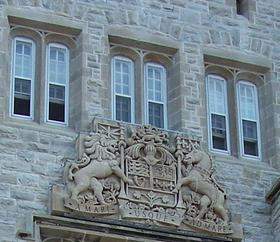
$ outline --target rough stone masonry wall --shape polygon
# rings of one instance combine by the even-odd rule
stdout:
[[[241,54],[247,54],[254,58],[263,57],[272,63],[267,81],[268,91],[266,97],[267,109],[262,112],[266,120],[264,130],[270,134],[268,138],[273,155],[260,161],[246,160],[228,156],[216,156],[216,163],[218,179],[226,188],[229,195],[229,208],[236,214],[241,214],[244,227],[244,242],[275,242],[272,230],[270,206],[265,203],[265,191],[269,189],[272,183],[280,174],[274,167],[279,168],[280,152],[280,49],[280,7],[277,0],[264,1],[260,0],[252,1],[250,20],[236,14],[234,0],[66,0],[0,0],[0,168],[0,241],[16,241],[15,234],[23,218],[33,213],[47,213],[50,185],[62,183],[62,175],[64,162],[63,157],[75,157],[75,139],[77,134],[70,128],[54,127],[33,122],[15,121],[8,118],[7,108],[9,104],[9,74],[10,52],[8,42],[9,27],[4,9],[9,6],[21,9],[28,9],[39,18],[41,14],[53,14],[85,24],[85,29],[83,34],[85,45],[83,49],[83,78],[85,89],[82,116],[85,124],[90,122],[91,118],[97,115],[109,117],[106,111],[106,100],[102,100],[109,81],[101,73],[109,53],[106,33],[108,26],[129,27],[139,31],[139,36],[146,32],[150,32],[171,38],[182,43],[181,53],[183,65],[181,85],[182,95],[180,105],[182,129],[192,131],[206,141],[206,113],[205,109],[203,47],[210,47],[235,51]]]
[[[272,219],[274,226],[273,224],[273,228],[275,236],[275,240],[278,242],[280,241],[280,197],[278,194],[278,198],[274,202],[272,206],[273,206],[272,209]]]

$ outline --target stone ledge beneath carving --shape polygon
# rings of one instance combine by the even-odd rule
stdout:
[[[107,216],[106,218],[96,217],[89,213],[76,212],[66,208],[63,201],[63,187],[54,186],[52,190],[51,213],[56,216],[50,216],[38,217],[39,220],[53,221],[56,225],[60,223],[64,224],[66,223],[69,228],[78,228],[83,227],[84,231],[88,230],[93,231],[105,231],[111,230],[106,234],[122,234],[128,238],[130,236],[134,238],[134,240],[129,239],[128,241],[142,241],[143,237],[147,237],[145,241],[153,242],[154,241],[160,242],[161,241],[167,241],[178,242],[182,241],[186,242],[191,241],[215,242],[222,241],[241,242],[243,237],[243,230],[240,221],[235,221],[230,225],[234,233],[229,236],[224,236],[209,234],[202,231],[194,231],[183,229],[176,229],[175,227],[159,226],[128,221],[126,220],[119,220],[113,217]],[[135,240],[136,237],[140,240]]]
[[[74,241],[78,241],[82,239],[83,242],[92,241],[96,241],[94,240],[105,242],[122,242],[137,241],[160,242],[162,241],[183,242],[219,242],[242,241],[230,238],[210,236],[205,234],[197,234],[193,232],[160,227],[141,224],[109,220],[101,221],[105,219],[94,219],[97,221],[89,221],[56,216],[42,215],[34,215],[33,220],[35,224],[35,228],[36,234],[34,235],[36,239],[40,239],[43,241],[48,238],[69,239],[77,239]]]

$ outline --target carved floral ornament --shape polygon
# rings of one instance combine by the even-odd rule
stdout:
[[[225,205],[227,197],[224,190],[220,187],[213,176],[212,158],[200,148],[199,141],[188,139],[180,135],[170,140],[168,133],[150,126],[144,126],[134,127],[131,132],[120,125],[112,125],[104,123],[96,123],[94,131],[85,136],[83,142],[83,154],[80,160],[66,166],[66,174],[67,194],[64,198],[64,207],[72,212],[94,217],[106,217],[131,220],[159,225],[166,225],[184,228],[193,228],[224,235],[232,233],[227,209]]]

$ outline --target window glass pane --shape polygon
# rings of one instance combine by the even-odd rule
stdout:
[[[23,56],[21,55],[16,54],[15,61],[15,75],[18,76],[22,77],[23,76],[22,71]]]
[[[162,102],[164,101],[163,85],[166,80],[162,79],[164,78],[163,72],[163,68],[155,66],[149,65],[148,63],[148,72],[147,70],[148,76],[145,78],[147,78],[148,92],[148,97],[149,101],[153,101]]]
[[[255,139],[256,141],[257,137],[257,126],[256,122],[244,120],[242,120],[243,128],[243,137],[246,139]]]
[[[67,81],[66,68],[66,64],[61,62],[58,62],[57,67],[57,83],[65,84]]]
[[[31,56],[31,44],[26,45],[25,43],[24,48],[24,55]]]
[[[122,89],[120,84],[115,84],[115,91],[117,94],[121,94],[122,93]]]
[[[160,128],[164,128],[164,108],[163,104],[160,104],[149,102],[149,108],[148,106],[149,112],[149,124]]]
[[[161,77],[161,72],[162,70],[158,68],[156,68],[154,69],[155,73],[155,79],[159,80],[163,79]]]
[[[126,95],[129,95],[129,86],[127,85],[123,85],[123,89],[122,93]]]
[[[65,62],[66,61],[65,58],[65,50],[62,51],[61,49],[59,50],[58,51],[58,61],[61,62]]]
[[[31,90],[31,80],[27,80],[16,78],[15,77],[14,88],[14,111],[13,109],[14,114],[26,116],[30,116],[30,110]]]
[[[49,53],[49,82],[51,82],[61,84],[66,84],[67,80],[67,74],[66,69],[67,71],[66,53],[66,49],[52,46],[50,46]]]
[[[22,72],[23,77],[30,78],[32,78],[32,60],[30,56],[24,56],[23,59],[23,74]]]
[[[161,91],[162,87],[161,85],[161,81],[156,80],[155,83],[155,91]]]
[[[154,88],[154,83],[153,79],[149,78],[148,79],[148,90],[149,88],[152,92]]]
[[[257,123],[252,121],[242,120],[243,135],[244,149],[244,154],[247,155],[258,156],[258,149],[257,130]]]
[[[153,69],[150,67],[148,67],[148,78],[154,78],[153,73]]]
[[[157,101],[161,102],[162,100],[161,92],[156,91],[155,94],[155,101]]]
[[[114,63],[115,63],[114,74],[113,72],[114,77],[115,87],[115,92],[118,94],[131,95],[131,85],[130,87],[132,80],[132,63],[128,61],[120,59],[115,59]],[[118,86],[116,86],[116,83],[118,83]]]
[[[253,86],[244,84],[245,83],[241,83],[239,84],[240,100],[240,105],[241,117],[245,119],[254,120],[258,119],[257,118],[256,109],[256,99],[255,90]]]
[[[15,64],[15,76],[20,77],[22,77],[30,79],[32,78],[32,44],[27,42],[16,40],[16,45]]]
[[[115,72],[115,82],[121,84],[122,82],[121,73],[117,72]]]
[[[64,86],[60,86],[51,84],[49,86],[49,120],[63,122],[65,122],[65,88]]]
[[[224,115],[226,114],[226,96],[225,81],[214,77],[215,76],[209,76],[208,79],[208,96],[210,112],[213,113]]]
[[[211,114],[212,136],[212,144],[214,149],[222,150],[226,151],[227,150],[227,146],[226,127],[226,120],[225,116],[215,114]]]
[[[50,59],[52,60],[56,60],[57,59],[56,55],[57,57],[57,52],[55,48],[50,48]]]
[[[131,122],[131,98],[127,97],[116,96],[116,119],[121,121],[130,122]]]
[[[153,100],[155,98],[153,96],[154,92],[152,90],[148,90],[148,98],[149,100]]]
[[[121,61],[117,59],[115,61],[115,71],[117,72],[121,72]]]
[[[128,62],[124,62],[123,60],[122,65],[122,70],[124,74],[129,74],[130,72],[130,71],[129,68],[130,70],[129,63]]]
[[[129,75],[124,73],[122,77],[123,83],[125,85],[129,85]]]
[[[16,53],[18,54],[22,54],[23,50],[23,43],[19,41],[16,41]]]

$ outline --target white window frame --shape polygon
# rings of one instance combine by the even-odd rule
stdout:
[[[236,84],[236,96],[237,100],[238,120],[238,126],[239,142],[239,146],[241,157],[249,159],[258,160],[262,159],[261,158],[261,141],[259,115],[258,93],[258,91],[256,85],[248,81],[244,80],[239,80]],[[256,120],[252,120],[246,119],[245,120],[256,122],[257,128],[257,133],[258,151],[258,156],[254,156],[245,154],[244,149],[244,140],[243,133],[242,118],[240,106],[241,105],[240,101],[241,101],[239,92],[239,88],[240,84],[248,85],[253,87],[254,89],[255,94],[256,110]]]
[[[166,68],[162,65],[157,63],[151,62],[146,62],[144,66],[144,99],[143,97],[144,103],[144,120],[145,124],[149,124],[149,102],[152,102],[157,104],[161,104],[163,105],[164,119],[164,127],[161,129],[167,129],[168,125],[167,120],[167,90],[166,85],[167,79]],[[157,68],[161,68],[163,71],[163,77],[164,79],[162,84],[163,92],[163,100],[162,102],[151,100],[149,100],[148,93],[148,66],[152,66]]]
[[[134,70],[134,62],[130,59],[126,57],[118,55],[116,56],[114,56],[111,60],[111,95],[112,115],[112,119],[115,120],[116,120],[116,96],[126,97],[131,99],[131,122],[129,123],[135,123],[135,91],[134,87],[135,83]],[[131,95],[119,94],[115,92],[115,60],[119,60],[128,62],[131,64],[130,83],[130,91]],[[117,120],[117,121],[124,122],[126,121]]]
[[[12,43],[12,48],[11,69],[11,82],[10,88],[11,92],[10,99],[10,111],[9,113],[11,117],[15,117],[28,120],[33,120],[34,118],[34,90],[35,70],[35,59],[36,55],[35,50],[36,52],[35,42],[32,40],[28,38],[24,37],[14,37]],[[30,105],[30,115],[28,116],[16,114],[14,112],[14,98],[15,80],[16,76],[15,75],[15,67],[16,43],[17,41],[21,41],[23,42],[30,43],[32,47],[32,73],[31,84]],[[22,79],[29,80],[28,78],[18,76],[17,77]]]
[[[209,148],[212,152],[225,154],[230,155],[231,153],[230,135],[229,122],[228,102],[227,85],[227,80],[221,76],[220,76],[216,74],[208,74],[206,77],[206,95],[207,109],[207,113],[208,133],[208,140]],[[210,107],[209,96],[209,77],[212,77],[221,80],[222,82],[223,80],[225,93],[224,92],[225,98],[225,107],[226,115],[225,113],[226,123],[226,134],[227,150],[222,150],[213,148],[212,131],[212,123]],[[215,114],[220,115],[222,114],[216,113],[212,113]]]
[[[51,42],[47,45],[46,50],[46,73],[45,100],[45,122],[51,124],[59,125],[68,126],[69,120],[69,48],[65,45]],[[52,47],[61,48],[66,50],[66,84],[62,84],[49,81],[49,67],[50,47]],[[52,120],[49,119],[49,85],[51,84],[65,87],[65,108],[64,113],[65,121],[63,122]]]

